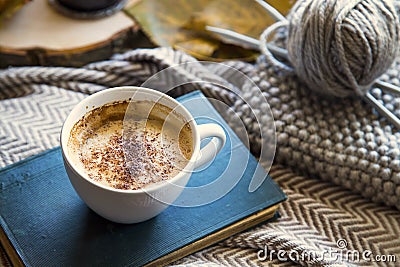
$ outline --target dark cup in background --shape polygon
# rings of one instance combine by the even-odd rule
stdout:
[[[48,0],[49,4],[57,11],[62,14],[71,17],[81,19],[96,19],[111,15],[120,10],[125,6],[126,0]]]
[[[84,0],[86,1],[78,0],[58,0],[59,4],[63,5],[63,6],[74,10],[86,12],[90,12],[94,11],[103,10],[109,8],[113,6],[118,2],[121,2],[118,0]]]

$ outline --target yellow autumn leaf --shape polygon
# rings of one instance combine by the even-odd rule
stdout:
[[[274,22],[267,12],[257,3],[253,0],[143,0],[135,4],[126,8],[125,11],[135,19],[140,25],[142,29],[152,42],[160,46],[170,46],[184,51],[202,60],[217,60],[217,61],[230,59],[253,60],[257,55],[257,51],[247,50],[241,47],[225,43],[205,30],[206,25],[232,30],[256,38],[260,35],[265,28]],[[293,0],[278,1],[272,0],[271,4],[276,6],[282,13],[286,14],[292,4]]]
[[[31,0],[0,0],[0,24],[3,19],[11,17],[14,13],[18,11],[21,7],[30,1]]]

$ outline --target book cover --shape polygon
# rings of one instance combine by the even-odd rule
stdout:
[[[200,191],[196,195],[185,193],[177,200],[178,206],[171,206],[155,218],[142,223],[126,225],[113,223],[104,219],[93,212],[83,203],[72,188],[64,168],[60,148],[56,148],[9,166],[0,171],[0,239],[13,263],[29,266],[65,266],[88,265],[137,266],[166,264],[208,246],[229,236],[272,218],[276,215],[277,204],[285,200],[286,196],[268,175],[260,169],[256,160],[205,97],[199,92],[193,92],[177,99],[182,102],[199,122],[213,121],[218,123],[225,129],[227,136],[227,143],[217,157],[206,169],[193,173],[188,186],[191,188],[214,183],[214,189],[205,195]],[[227,193],[213,201],[206,200],[209,204],[196,206],[184,204],[197,199],[204,200],[220,187],[226,187],[224,179],[233,181]],[[250,193],[248,189],[252,176],[267,177],[256,191]],[[244,158],[248,161],[243,170],[234,170],[241,165]],[[222,181],[224,186],[217,182]]]

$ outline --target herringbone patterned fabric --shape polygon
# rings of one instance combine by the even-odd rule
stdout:
[[[400,259],[400,211],[394,208],[370,201],[355,190],[347,189],[340,183],[327,179],[323,181],[316,171],[294,164],[283,157],[291,153],[287,146],[278,146],[278,161],[269,172],[290,198],[280,208],[281,218],[230,238],[218,244],[178,261],[173,265],[228,266],[291,266],[295,265],[312,266],[346,266],[350,265],[373,266],[396,266],[396,263],[369,261],[347,260],[346,253],[351,255],[370,251],[369,259],[382,255],[395,255],[398,266]],[[4,166],[58,145],[59,132],[64,119],[73,106],[88,94],[113,86],[126,85],[139,85],[161,69],[184,62],[193,62],[190,68],[178,68],[176,76],[190,81],[194,78],[219,81],[233,88],[230,92],[219,86],[203,85],[179,88],[173,92],[178,95],[190,90],[201,89],[207,96],[216,98],[238,109],[238,97],[246,87],[242,84],[234,84],[230,79],[223,81],[221,77],[226,77],[214,66],[203,66],[187,55],[166,48],[150,50],[135,50],[122,55],[118,55],[109,61],[90,64],[83,69],[40,67],[15,68],[0,72],[0,166]],[[258,69],[254,66],[238,62],[226,63],[248,74],[257,73]],[[279,100],[278,90],[272,88],[269,93]],[[272,259],[268,257],[264,260],[265,252],[274,251]],[[254,151],[259,144],[254,139],[251,144]],[[273,102],[271,102],[273,112],[279,112]],[[328,257],[326,251],[338,251]],[[315,256],[312,257],[295,257],[302,254]],[[277,252],[286,252],[286,256]],[[283,113],[286,107],[281,107]],[[271,75],[275,73],[266,71]]]

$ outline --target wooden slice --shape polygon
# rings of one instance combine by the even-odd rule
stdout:
[[[121,11],[111,16],[105,18],[94,20],[85,20],[73,19],[65,16],[58,13],[48,4],[47,0],[36,0],[27,4],[11,18],[5,21],[0,27],[0,68],[25,65],[81,66],[90,62],[106,59],[122,49],[129,47],[135,47],[135,42],[138,37],[138,26],[133,20]]]

